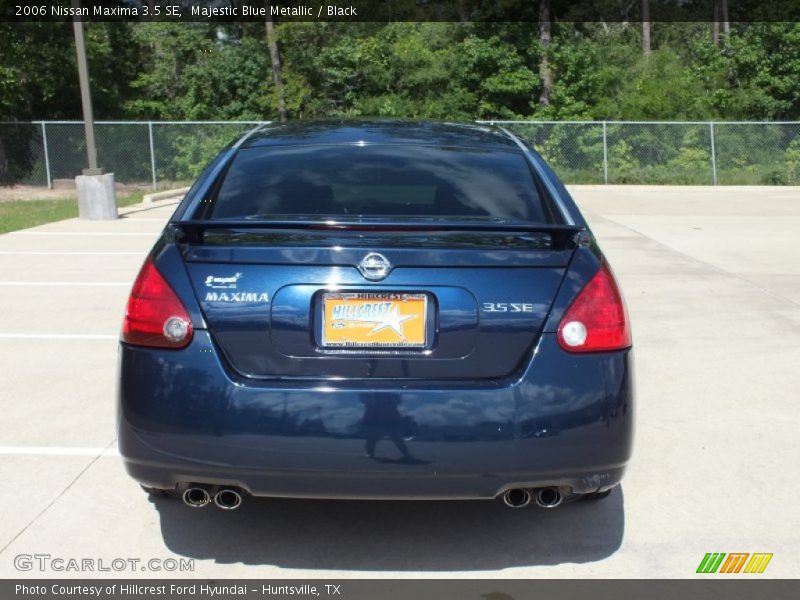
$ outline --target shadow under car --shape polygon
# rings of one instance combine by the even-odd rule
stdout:
[[[607,498],[597,501],[575,501],[550,510],[531,507],[516,510],[505,507],[501,501],[358,501],[246,498],[241,508],[235,511],[222,511],[213,506],[192,510],[174,498],[153,497],[152,501],[159,513],[162,535],[167,548],[176,554],[200,560],[212,559],[221,564],[237,563],[317,570],[404,571],[483,571],[514,567],[592,562],[608,557],[620,547],[624,531],[624,496],[619,486]]]

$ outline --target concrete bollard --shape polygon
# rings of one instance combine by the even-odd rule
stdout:
[[[118,217],[113,173],[93,175],[81,175],[75,177],[79,208],[79,218],[84,219],[100,220],[117,219]]]

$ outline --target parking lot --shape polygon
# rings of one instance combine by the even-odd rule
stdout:
[[[117,336],[129,288],[143,259],[176,203],[171,201],[128,207],[116,222],[65,221],[0,236],[0,415],[0,473],[5,489],[0,528],[0,577],[85,576],[82,572],[19,572],[15,567],[15,555],[37,553],[66,558],[195,559],[193,572],[102,572],[107,576],[282,577],[691,577],[706,552],[769,552],[775,555],[762,577],[800,576],[800,514],[797,509],[800,448],[800,188],[696,188],[589,186],[571,188],[620,279],[631,313],[636,354],[637,424],[634,458],[622,488],[600,503],[579,502],[551,510],[509,510],[499,502],[358,502],[251,500],[231,514],[212,508],[192,511],[175,500],[149,499],[124,472],[115,448],[114,405]]]

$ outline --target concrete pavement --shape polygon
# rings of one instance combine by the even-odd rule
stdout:
[[[105,572],[105,576],[286,577],[692,577],[705,552],[774,552],[765,576],[796,577],[800,574],[800,517],[794,507],[800,461],[800,409],[798,405],[800,342],[800,188],[662,188],[609,186],[572,188],[622,283],[631,314],[636,348],[638,401],[636,453],[623,487],[603,502],[571,504],[552,511],[529,509],[513,512],[494,502],[401,503],[256,500],[229,514],[213,509],[193,511],[172,500],[150,499],[125,475],[115,451],[113,406],[117,335],[129,288],[145,254],[175,206],[173,201],[128,207],[117,222],[66,221],[0,236],[0,363],[2,367],[0,470],[7,491],[0,526],[0,577],[83,576],[88,574],[15,570],[15,555],[43,553],[65,558],[195,559],[191,573]]]

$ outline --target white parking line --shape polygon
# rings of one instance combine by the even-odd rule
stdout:
[[[68,251],[64,252],[44,251],[0,251],[0,255],[36,255],[51,256],[49,255],[63,256],[67,255],[72,256],[90,256],[94,255],[101,256],[129,255],[144,256],[145,252],[72,252]]]
[[[139,236],[156,237],[160,232],[145,233],[141,232],[98,232],[64,231],[15,231],[7,233],[8,235],[17,236],[22,236],[26,235],[31,236],[103,236]]]
[[[119,456],[119,452],[116,448],[106,447],[55,447],[29,446],[0,446],[0,455],[13,456],[98,456],[102,455],[107,456]]]
[[[128,287],[132,285],[130,282],[74,282],[64,281],[60,282],[56,281],[0,281],[0,286],[71,286],[84,287],[89,286],[112,287]]]
[[[30,334],[26,333],[0,333],[0,339],[20,339],[43,340],[115,340],[119,339],[119,335],[115,334],[49,334],[45,333],[41,334],[34,333]]]

